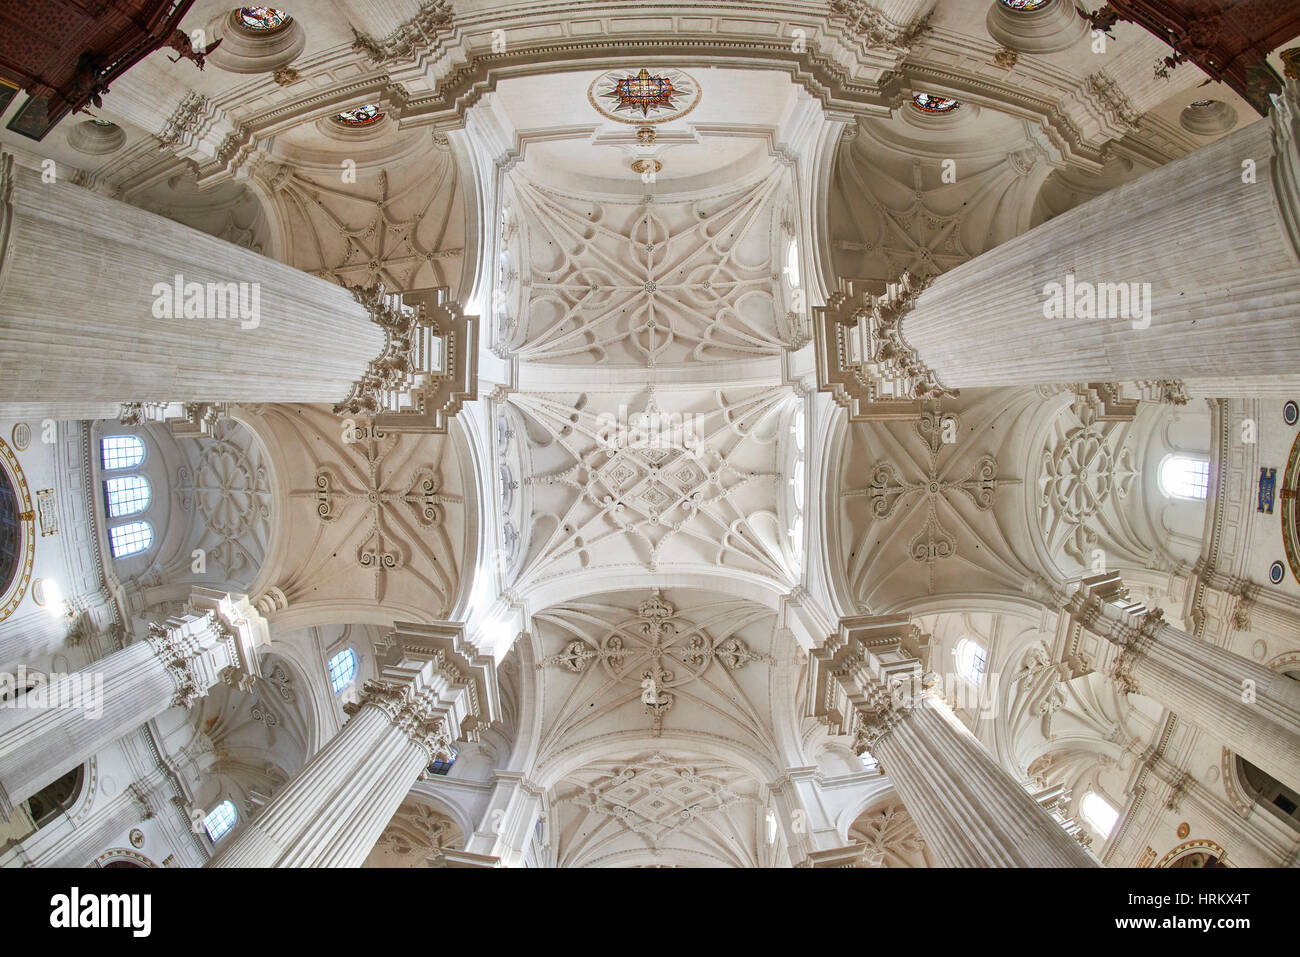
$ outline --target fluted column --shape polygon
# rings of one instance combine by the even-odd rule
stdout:
[[[833,732],[853,735],[857,752],[870,751],[878,760],[932,852],[946,866],[987,867],[1090,867],[1098,864],[1027,792],[996,763],[975,737],[934,694],[922,692],[921,666],[913,651],[920,636],[905,615],[842,619],[840,632],[813,654],[810,691],[816,714],[828,722]]]
[[[1293,789],[1300,790],[1300,682],[1191,635],[1164,620],[1161,611],[1130,600],[1119,576],[1114,573],[1086,578],[1065,609],[1084,629],[1105,640],[1096,668],[1116,678],[1123,690],[1151,697]]]
[[[54,615],[42,608],[20,618],[9,620],[0,625],[0,669],[12,670],[13,666],[33,661],[65,644],[74,620],[66,615]]]
[[[1249,394],[1251,378],[1282,375],[1300,384],[1300,323],[1300,261],[1297,257],[1300,163],[1295,105],[1289,111],[1254,123],[1232,135],[1098,197],[936,278],[901,321],[901,334],[947,388],[1085,381],[1124,381],[1180,378],[1193,390],[1198,379],[1213,376],[1215,392],[1223,392],[1225,380],[1241,378],[1239,394]],[[1088,288],[1103,283],[1150,284],[1150,327],[1141,328],[1144,317],[1093,318],[1080,314]],[[1074,295],[1068,316],[1045,316],[1051,283]],[[1295,83],[1286,94],[1294,104]]]
[[[117,416],[119,404],[135,402],[342,402],[386,346],[386,331],[372,319],[373,312],[342,287],[162,217],[64,182],[44,183],[39,173],[15,165],[12,155],[0,155],[0,413],[0,418],[96,418]],[[176,277],[180,276],[180,311],[177,315]]]
[[[149,636],[99,660],[85,670],[51,678],[29,694],[19,694],[0,710],[0,813],[8,815],[17,804],[120,737],[173,706],[186,706],[203,695],[220,679],[244,682],[257,673],[256,650],[268,643],[266,624],[243,596],[234,597],[198,589],[191,601],[192,613],[151,627]]]
[[[912,282],[879,298],[865,284],[845,282],[816,317],[820,385],[859,416],[913,411],[901,402],[966,388],[1083,382],[1145,383],[1175,380],[1187,394],[1214,397],[1293,393],[1300,379],[1300,161],[1300,100],[1293,80],[1285,93],[1288,108],[1075,208],[925,283]]]
[[[477,738],[480,727],[500,716],[493,663],[464,646],[461,626],[450,623],[428,626],[399,623],[388,639],[380,678],[366,682],[360,703],[350,710],[350,721],[256,817],[222,844],[209,867],[359,867],[415,782],[435,758],[448,759],[453,740]]]

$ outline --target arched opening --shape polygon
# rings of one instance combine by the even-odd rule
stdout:
[[[1087,824],[1098,834],[1104,838],[1108,837],[1113,829],[1119,817],[1119,811],[1105,799],[1095,792],[1089,791],[1080,801],[1080,815]]]
[[[43,788],[27,800],[28,811],[35,825],[38,829],[47,825],[74,806],[80,795],[84,778],[84,766],[79,766]]]
[[[954,654],[958,670],[961,675],[973,684],[978,685],[983,682],[986,666],[986,651],[980,644],[969,638],[960,638],[954,650]]]
[[[1205,500],[1208,492],[1209,470],[1209,462],[1204,459],[1185,456],[1170,456],[1161,463],[1159,474],[1160,489],[1167,497],[1180,499]]]
[[[1280,782],[1266,772],[1237,755],[1235,759],[1238,776],[1254,803],[1284,822],[1294,830],[1300,831],[1300,794]]]

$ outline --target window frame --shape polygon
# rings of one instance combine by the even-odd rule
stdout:
[[[1158,485],[1162,495],[1171,500],[1202,502],[1208,502],[1210,483],[1210,463],[1208,458],[1182,452],[1168,454],[1161,460],[1157,474]],[[1188,495],[1174,489],[1166,478],[1166,473],[1180,463],[1188,463],[1195,466],[1198,477],[1204,476],[1204,495]],[[1200,488],[1201,484],[1198,480],[1189,480],[1189,473],[1185,470],[1180,477],[1183,487]]]
[[[359,667],[359,659],[354,649],[350,646],[341,650],[329,658],[326,664],[327,677],[329,678],[333,692],[336,696],[340,694],[355,681]],[[335,663],[345,655],[349,655],[351,666],[346,677],[340,682],[335,674]],[[345,673],[340,668],[339,677]]]

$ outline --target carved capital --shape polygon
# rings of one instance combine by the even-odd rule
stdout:
[[[333,408],[336,414],[373,415],[376,426],[397,432],[446,433],[450,418],[457,414],[464,403],[477,397],[477,317],[463,316],[446,287],[408,292],[400,296],[386,293],[381,285],[352,289],[354,297],[384,331],[385,341],[380,355],[371,360],[361,378],[354,382],[347,398]]]
[[[857,752],[869,751],[880,738],[892,731],[913,708],[920,705],[932,680],[923,675],[921,659],[927,640],[906,616],[870,616],[842,619],[839,634],[830,636],[822,647],[810,655],[809,696],[812,715],[827,725],[832,734],[849,735]]]
[[[955,396],[957,391],[946,388],[903,336],[903,320],[930,281],[904,273],[899,282],[880,289],[883,284],[841,280],[840,289],[831,296],[826,306],[813,310],[819,390],[831,393],[837,402],[848,409],[851,421],[882,421],[915,418],[922,414],[924,401]]]

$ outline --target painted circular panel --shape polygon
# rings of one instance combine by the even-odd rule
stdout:
[[[701,86],[690,75],[675,69],[628,68],[608,71],[595,79],[589,88],[588,94],[591,105],[604,117],[619,122],[639,126],[668,122],[684,116],[696,107],[702,95]]]
[[[33,566],[35,542],[34,513],[27,483],[15,454],[8,444],[0,439],[0,622],[9,617],[21,602],[30,580]]]
[[[1285,575],[1285,569],[1282,562],[1278,561],[1274,561],[1271,565],[1269,571],[1269,578],[1271,583],[1276,585],[1281,583]]]
[[[1283,418],[1285,423],[1289,426],[1294,426],[1300,419],[1300,406],[1295,401],[1291,400],[1286,402],[1283,407]]]

